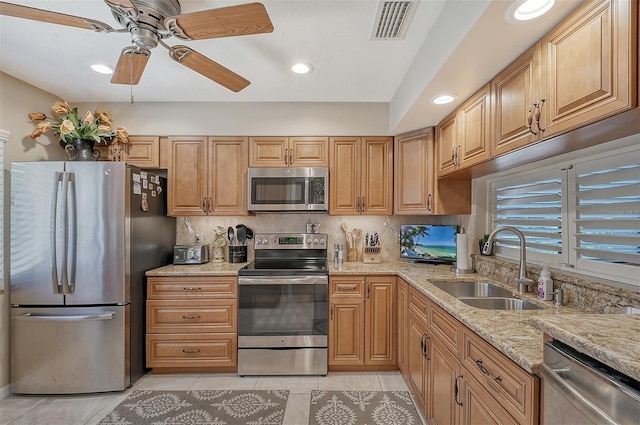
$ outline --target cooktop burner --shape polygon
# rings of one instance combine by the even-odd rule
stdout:
[[[265,261],[257,260],[241,268],[238,272],[239,275],[328,275],[328,269],[327,260],[309,260],[301,261],[279,260],[269,260]]]

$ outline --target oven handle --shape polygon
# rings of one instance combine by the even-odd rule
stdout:
[[[598,423],[615,425],[617,423],[603,411],[589,400],[583,396],[580,392],[567,382],[550,367],[543,362],[540,366],[540,374],[543,380],[547,380],[547,383],[572,403],[575,407],[588,416],[595,419],[594,423]]]
[[[271,285],[275,284],[298,285],[314,285],[321,284],[328,285],[328,278],[325,276],[271,276],[249,277],[242,276],[238,278],[238,286],[249,285]]]

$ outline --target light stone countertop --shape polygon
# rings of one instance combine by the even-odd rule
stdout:
[[[396,275],[402,278],[528,372],[537,373],[539,364],[543,362],[543,330],[539,329],[541,323],[555,323],[560,327],[565,323],[575,323],[576,328],[580,326],[580,321],[572,321],[564,319],[586,316],[598,316],[582,330],[587,342],[594,329],[600,329],[601,338],[595,338],[590,344],[582,343],[591,348],[586,354],[600,351],[608,353],[605,358],[614,359],[612,367],[617,368],[620,361],[627,365],[626,359],[631,354],[640,352],[640,337],[616,338],[609,328],[609,322],[604,320],[598,322],[597,317],[610,317],[627,315],[596,315],[580,314],[580,310],[569,307],[555,307],[552,302],[539,300],[534,294],[518,294],[514,285],[506,285],[489,279],[477,273],[456,275],[450,266],[438,265],[412,264],[398,260],[389,262],[379,263],[346,262],[340,265],[329,263],[329,275]],[[458,300],[430,283],[436,281],[473,281],[490,282],[509,290],[517,297],[545,307],[541,310],[508,311],[486,310],[472,307]],[[247,264],[210,263],[201,265],[171,265],[148,271],[146,276],[213,276],[236,275],[238,269]],[[637,329],[640,322],[629,317],[618,317],[617,329],[631,326],[633,320]],[[574,329],[572,334],[580,333],[578,329]],[[625,321],[629,321],[629,325],[622,325]],[[628,370],[625,366],[621,371]]]
[[[640,381],[640,315],[618,314],[574,314],[558,317],[532,317],[530,320],[533,325],[552,337],[601,362],[635,379]]]

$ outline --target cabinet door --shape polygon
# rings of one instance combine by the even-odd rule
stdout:
[[[398,291],[397,298],[397,364],[403,376],[407,379],[407,348],[408,306],[408,286],[407,282],[400,278],[397,278]]]
[[[455,158],[456,150],[458,149],[456,121],[456,113],[454,112],[442,120],[438,125],[436,129],[436,140],[438,163],[438,176],[443,176],[451,173],[457,170],[457,161]]]
[[[221,215],[247,215],[247,150],[248,142],[246,137],[209,137],[209,190],[211,198],[208,202],[208,214]]]
[[[458,161],[460,164],[460,168],[465,168],[482,162],[489,159],[490,123],[490,96],[491,84],[489,83],[481,89],[470,98],[458,109],[456,119],[459,131],[458,134],[460,147],[458,149]]]
[[[207,185],[207,160],[208,156],[207,141],[206,137],[178,137],[170,139],[170,145],[171,159],[168,176],[168,216],[197,216],[206,215],[207,200],[209,196]]]
[[[329,143],[327,137],[289,137],[288,165],[296,166],[325,167],[329,166]]]
[[[249,167],[281,167],[285,166],[288,159],[288,137],[251,137],[249,140]]]
[[[364,334],[365,310],[365,303],[364,299],[341,299],[330,301],[329,347],[329,365],[341,366],[358,365],[364,365],[364,350],[365,338]]]
[[[535,106],[540,98],[540,44],[537,43],[496,76],[492,81],[492,116],[491,157],[495,157],[539,140],[541,134],[535,126]],[[533,123],[533,129],[529,126]]]
[[[360,193],[362,198],[361,202],[363,207],[361,213],[367,215],[391,215],[393,211],[393,149],[391,137],[367,137],[362,139],[362,166],[361,189]]]
[[[431,353],[430,369],[428,388],[428,410],[430,413],[428,421],[430,425],[437,424],[442,425],[457,424],[459,420],[459,410],[456,401],[456,380],[460,374],[460,366],[457,360],[440,342],[437,338],[432,338],[431,342],[432,346]]]
[[[332,215],[359,215],[360,173],[361,162],[360,157],[360,138],[356,137],[330,138],[330,163],[330,189],[329,193],[330,199],[330,205],[329,213]]]
[[[160,168],[160,138],[152,136],[133,136],[129,138],[129,142],[125,145],[125,161],[133,165],[143,168]]]
[[[462,404],[459,424],[464,425],[475,425],[479,424],[496,425],[500,425],[517,424],[518,422],[505,412],[499,404],[491,397],[490,393],[484,389],[471,377],[466,373],[463,367],[463,378],[458,380],[459,386],[459,399]]]
[[[433,127],[426,131],[397,137],[394,144],[394,215],[412,214],[434,214],[433,204],[434,176]]]
[[[421,406],[422,410],[426,412],[426,387],[428,375],[428,359],[429,353],[425,349],[425,338],[427,334],[427,328],[425,318],[419,316],[410,308],[408,318],[408,348],[407,352],[408,372],[408,382]],[[427,347],[431,344],[427,343]]]
[[[637,82],[637,75],[634,71],[632,55],[637,54],[632,48],[634,40],[632,31],[634,19],[637,15],[638,0],[599,0],[587,2],[566,20],[555,28],[542,39],[542,73],[543,93],[546,99],[543,105],[543,128],[546,126],[545,137],[560,133],[631,108],[635,105],[634,98]]]
[[[365,364],[370,365],[396,365],[396,334],[395,330],[396,318],[395,290],[396,284],[396,277],[366,277],[366,296],[365,309],[366,313],[365,330],[365,347],[366,351]]]

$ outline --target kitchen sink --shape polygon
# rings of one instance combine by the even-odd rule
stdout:
[[[433,285],[457,298],[466,297],[509,297],[513,294],[510,291],[490,283],[484,282],[452,282],[443,281],[441,282],[432,282]]]
[[[458,297],[460,301],[473,307],[491,310],[535,310],[542,309],[544,308],[524,300],[510,297]]]

